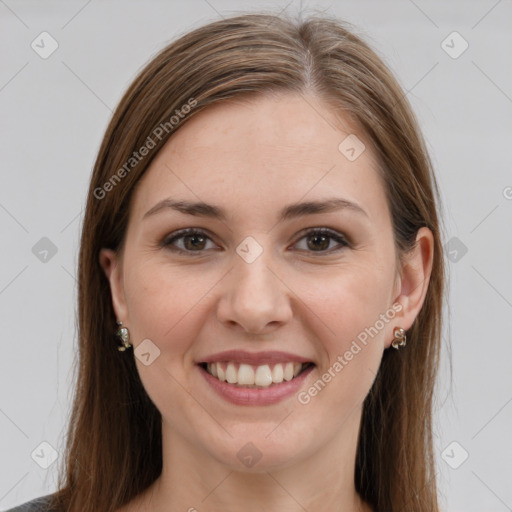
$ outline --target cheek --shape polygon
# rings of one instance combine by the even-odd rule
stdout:
[[[200,315],[205,296],[220,277],[202,273],[199,280],[192,266],[182,269],[155,262],[135,262],[130,266],[131,270],[125,279],[125,291],[129,314],[131,330],[135,344],[146,338],[150,339],[162,350],[162,355],[171,354],[175,356],[186,351],[200,328],[200,321],[190,321]]]
[[[385,272],[374,265],[350,269],[346,269],[330,279],[317,282],[309,288],[308,299],[311,308],[321,321],[317,324],[324,326],[317,333],[324,332],[323,336],[320,340],[322,351],[325,355],[317,377],[322,380],[311,392],[310,398],[320,394],[324,397],[316,402],[319,405],[328,401],[332,407],[347,411],[361,403],[368,392],[378,371],[384,349],[385,335],[389,330],[388,323],[393,322],[395,313],[390,304],[392,279],[389,269]],[[308,401],[308,395],[303,400]]]
[[[330,338],[335,339],[334,346],[339,345],[341,349],[346,342],[356,337],[378,321],[381,315],[386,313],[390,308],[391,280],[387,272],[359,267],[352,269],[345,269],[337,275],[333,273],[330,278],[320,282],[310,283],[309,289],[307,293],[308,299],[313,309],[331,333]],[[380,331],[384,330],[379,322]]]
[[[176,410],[185,411],[194,411],[197,405],[189,394],[185,392],[191,358],[190,354],[201,328],[200,318],[204,313],[204,301],[201,300],[213,285],[212,279],[205,277],[198,279],[191,266],[185,270],[149,260],[143,262],[141,258],[130,262],[130,270],[125,277],[125,291],[129,315],[130,330],[134,351],[143,340],[149,339],[159,350],[151,353],[151,364],[143,364],[143,359],[135,358],[138,372],[144,387],[153,402],[166,418],[171,418]]]

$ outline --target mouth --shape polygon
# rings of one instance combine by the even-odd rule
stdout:
[[[291,361],[287,362],[271,363],[255,365],[233,361],[200,362],[199,366],[211,376],[221,382],[227,383],[240,388],[249,388],[264,389],[273,387],[281,384],[284,382],[289,382],[299,377],[315,364],[311,362],[300,363]]]

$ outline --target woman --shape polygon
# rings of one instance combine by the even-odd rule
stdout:
[[[379,57],[341,21],[318,15],[300,22],[266,14],[248,14],[211,23],[190,32],[165,48],[145,67],[122,98],[104,137],[92,176],[82,234],[79,267],[79,371],[66,455],[57,493],[27,504],[25,509],[82,512],[282,510],[438,512],[431,426],[433,389],[439,358],[444,276],[438,208],[438,190],[428,153],[406,96]]]

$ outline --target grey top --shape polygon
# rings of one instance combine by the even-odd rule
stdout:
[[[56,512],[49,509],[49,502],[52,495],[48,495],[37,498],[8,510],[5,512]]]

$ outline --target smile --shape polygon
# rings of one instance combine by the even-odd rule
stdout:
[[[267,388],[274,385],[280,384],[284,381],[290,381],[301,374],[305,370],[313,364],[311,363],[290,362],[282,363],[273,363],[258,365],[253,365],[231,361],[227,362],[220,362],[204,363],[200,365],[212,376],[222,382],[226,382],[240,387],[251,388]]]

